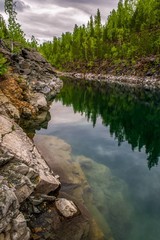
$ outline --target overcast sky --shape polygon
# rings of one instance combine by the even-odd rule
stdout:
[[[52,39],[53,36],[60,36],[62,32],[72,31],[75,24],[81,25],[87,23],[89,19],[90,15],[95,15],[98,8],[100,9],[103,23],[105,22],[111,10],[117,6],[118,0],[87,0],[89,1],[83,0],[17,0],[17,3],[18,21],[21,25],[24,32],[26,33],[27,37],[31,37],[33,34],[37,38],[42,40]],[[4,3],[4,0],[0,0],[0,12],[4,16],[4,11],[3,7]]]

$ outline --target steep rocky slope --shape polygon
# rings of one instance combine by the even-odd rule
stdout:
[[[22,120],[26,122],[36,122],[38,118],[38,123],[45,121],[47,111],[49,107],[50,100],[57,94],[62,86],[62,81],[56,77],[54,70],[38,52],[28,49],[23,49],[17,54],[12,54],[6,46],[4,42],[0,42],[0,52],[7,58],[10,69],[7,75],[0,79],[0,240],[56,239],[47,237],[47,229],[45,237],[39,237],[32,235],[27,225],[27,221],[26,217],[30,217],[39,213],[37,206],[39,204],[46,205],[48,201],[54,203],[56,198],[55,210],[60,219],[65,219],[72,218],[77,215],[82,217],[84,227],[81,230],[81,234],[75,239],[86,239],[88,232],[88,220],[82,216],[77,207],[72,201],[62,198],[56,199],[60,186],[59,176],[54,174],[38,151],[33,142],[19,125]],[[62,230],[59,226],[59,231],[62,232]],[[70,235],[65,239],[70,239]],[[49,210],[47,208],[44,212]]]

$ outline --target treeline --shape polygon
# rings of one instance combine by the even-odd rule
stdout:
[[[40,47],[41,52],[56,68],[65,69],[70,65],[74,67],[84,65],[88,68],[92,67],[95,63],[99,64],[105,61],[111,61],[115,63],[120,63],[123,59],[131,62],[135,62],[137,58],[152,55],[160,55],[160,0],[120,0],[118,4],[117,10],[113,10],[110,14],[105,25],[102,25],[101,20],[101,15],[98,9],[95,17],[91,16],[87,25],[79,26],[75,25],[73,33],[65,32],[60,38],[54,37],[52,41],[45,42]]]

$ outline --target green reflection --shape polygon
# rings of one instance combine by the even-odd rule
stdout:
[[[111,136],[113,136],[117,139],[120,146],[123,141],[127,141],[131,146],[133,151],[136,147],[140,151],[144,147],[148,157],[147,158],[149,169],[158,163],[158,158],[160,154],[160,96],[159,92],[155,92],[145,91],[141,89],[137,90],[129,88],[126,88],[114,85],[108,85],[105,83],[82,81],[75,81],[68,79],[64,79],[64,86],[60,93],[56,99],[62,101],[63,105],[70,106],[72,105],[75,113],[77,112],[84,113],[88,120],[93,122],[93,128],[96,124],[97,117],[101,117],[104,126],[109,126]]]

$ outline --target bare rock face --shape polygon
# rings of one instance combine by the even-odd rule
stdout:
[[[26,59],[31,59],[37,62],[42,62],[43,63],[47,62],[39,53],[35,51],[31,51],[28,49],[22,49],[22,56]]]
[[[34,95],[32,97],[30,103],[31,101],[31,104],[41,110],[47,110],[47,102],[45,97],[44,94],[40,93],[34,93]]]
[[[0,114],[7,115],[7,114],[15,119],[19,119],[20,117],[19,112],[16,108],[16,107],[13,106],[10,101],[4,94],[0,89]]]
[[[53,175],[45,161],[41,156],[35,147],[32,142],[26,135],[20,127],[12,120],[6,117],[2,116],[0,116],[0,120],[1,124],[0,129],[0,146],[4,149],[8,150],[8,154],[10,154],[9,156],[13,158],[13,154],[16,160],[9,161],[9,162],[7,166],[5,166],[5,173],[6,173],[8,169],[8,172],[15,172],[18,167],[20,171],[16,174],[18,179],[18,173],[19,175],[22,170],[22,175],[24,174],[23,173],[27,172],[26,176],[30,182],[27,184],[32,186],[32,188],[37,188],[37,192],[41,187],[43,187],[46,194],[52,190],[53,191],[58,188],[60,184],[59,182]],[[21,165],[22,166],[17,166],[17,164]],[[22,181],[27,182],[25,179]],[[28,173],[27,170],[27,166],[28,168]],[[48,184],[48,188],[47,190],[47,186]]]
[[[23,215],[19,210],[20,204],[30,196],[32,192],[48,194],[50,192],[55,190],[59,187],[60,183],[58,179],[53,176],[53,174],[46,163],[37,150],[30,139],[26,135],[23,131],[13,120],[6,116],[0,115],[0,183],[0,238],[5,240],[9,239],[16,240],[26,240],[30,239],[30,233]]]
[[[1,184],[0,195],[0,220],[0,232],[1,232],[7,227],[9,222],[11,221],[13,217],[17,215],[19,211],[18,212],[19,205],[18,201],[14,192],[14,191],[4,184],[3,185],[1,180]]]
[[[14,54],[11,58],[11,64],[13,68],[14,72],[18,73],[19,74],[23,77],[29,82],[30,86],[31,89],[36,92],[39,92],[48,98],[52,98],[55,94],[59,92],[62,86],[62,82],[55,74],[55,69],[47,62],[43,56],[34,49],[22,49],[22,50],[18,56],[18,54]]]
[[[14,158],[14,155],[8,152],[7,151],[6,149],[2,148],[0,150],[0,167],[1,167],[7,163]]]
[[[19,203],[13,189],[9,188],[6,184],[2,184],[0,190],[0,239],[3,240],[13,239],[14,240],[23,240],[21,239],[29,240],[30,238],[30,231],[28,227],[27,226],[26,221],[22,213],[19,212]]]
[[[27,226],[26,221],[22,213],[19,213],[16,218],[12,220],[11,238],[11,239],[16,240],[22,240],[20,239],[26,240],[30,239],[30,231],[28,227]]]

